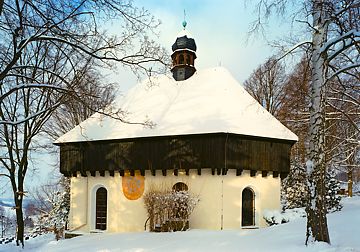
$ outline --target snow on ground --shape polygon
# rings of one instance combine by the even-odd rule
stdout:
[[[42,249],[55,238],[53,234],[45,234],[43,235],[37,236],[36,238],[32,238],[28,240],[25,241],[25,245],[24,249],[20,249],[22,248],[16,246],[14,241],[11,243],[3,245],[0,245],[0,251],[13,252],[20,252],[18,251],[25,252],[30,251],[34,252],[41,251],[46,251],[51,252],[47,250]]]
[[[17,248],[13,245],[0,246],[0,251],[8,251],[6,252],[21,251],[60,252],[64,251],[78,252],[82,251],[91,252],[95,251],[100,252],[136,252],[159,251],[169,252],[204,251],[257,251],[296,252],[300,251],[311,252],[360,252],[360,241],[359,237],[360,229],[360,195],[352,198],[344,198],[342,202],[345,206],[341,212],[332,213],[328,215],[328,222],[332,244],[320,243],[311,244],[307,248],[304,244],[305,236],[306,219],[304,218],[294,220],[289,223],[271,227],[260,229],[226,230],[221,231],[197,230],[193,230],[185,232],[165,233],[150,233],[146,232],[136,233],[100,234],[93,234],[66,240],[56,241],[51,241],[52,238],[48,235],[42,237],[36,238],[31,241],[27,242],[24,250]]]

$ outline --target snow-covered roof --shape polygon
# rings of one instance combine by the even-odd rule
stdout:
[[[102,140],[134,138],[145,137],[212,133],[229,133],[297,141],[298,137],[283,125],[257,102],[232,76],[225,68],[217,67],[198,71],[189,79],[182,81],[176,81],[170,76],[162,75],[151,78],[151,85],[148,79],[138,84],[125,95],[117,98],[114,106],[127,112],[126,120],[132,122],[140,122],[151,121],[155,126],[150,128],[139,124],[130,124],[124,123],[119,120],[96,113],[76,127],[56,140],[56,143]]]

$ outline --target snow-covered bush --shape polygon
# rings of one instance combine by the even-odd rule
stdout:
[[[358,182],[353,184],[353,194],[356,195],[356,194],[360,195],[360,181],[358,181]]]
[[[342,206],[340,202],[341,200],[341,196],[336,194],[340,189],[340,182],[336,179],[335,174],[333,171],[328,171],[325,178],[326,199],[325,202],[327,211],[330,212],[340,211],[342,208]]]
[[[62,177],[59,182],[53,185],[47,185],[42,187],[42,191],[39,191],[36,196],[35,200],[38,206],[37,210],[38,214],[35,223],[35,230],[39,230],[40,232],[47,231],[53,231],[58,239],[63,236],[63,232],[68,221],[68,216],[70,208],[70,182],[68,178]]]
[[[191,194],[187,191],[175,191],[168,189],[164,186],[161,188],[151,188],[145,193],[143,198],[146,209],[147,209],[150,226],[150,231],[160,231],[164,232],[173,231],[185,231],[188,227],[188,223],[189,217],[192,212],[199,201],[198,197]]]
[[[292,161],[290,168],[290,172],[286,179],[282,180],[281,201],[282,199],[283,210],[288,209],[296,208],[305,207],[309,194],[307,184],[307,177],[306,168],[305,164],[304,164],[299,161]]]
[[[263,216],[263,217],[269,226],[281,224],[289,222],[295,219],[306,217],[306,213],[304,208],[295,208],[291,209],[287,209],[283,211],[273,210],[265,210]]]
[[[282,181],[281,199],[282,205],[283,210],[288,209],[298,208],[305,207],[308,201],[309,193],[307,183],[307,178],[306,165],[296,160],[291,163],[290,172],[287,178]],[[332,212],[341,210],[342,206],[340,203],[341,197],[337,193],[340,189],[340,185],[339,181],[335,177],[334,171],[328,169],[325,179],[326,199],[325,204],[328,212]]]

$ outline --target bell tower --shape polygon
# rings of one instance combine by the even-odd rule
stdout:
[[[181,32],[177,36],[175,43],[172,46],[172,50],[173,52],[171,56],[172,60],[172,66],[171,70],[173,77],[176,81],[180,81],[185,80],[189,78],[194,74],[196,70],[194,66],[194,62],[196,58],[196,46],[195,41],[187,31],[186,26],[187,24],[185,19],[182,24],[183,28]]]

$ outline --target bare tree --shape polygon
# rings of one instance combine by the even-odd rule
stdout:
[[[293,159],[305,164],[305,158],[306,154],[305,147],[307,136],[309,121],[309,116],[308,105],[310,100],[309,91],[309,86],[311,74],[310,64],[308,55],[304,54],[299,63],[296,64],[292,72],[286,73],[281,62],[273,56],[263,64],[258,67],[244,83],[245,89],[265,108],[276,117],[285,125],[298,135],[299,140],[292,148]]]
[[[311,47],[311,74],[310,91],[311,97],[310,106],[309,143],[307,161],[307,165],[309,177],[310,198],[306,209],[307,215],[307,224],[306,245],[310,240],[322,241],[330,243],[330,239],[328,230],[325,205],[325,185],[326,163],[326,153],[325,149],[326,143],[325,135],[326,127],[326,120],[325,113],[327,92],[329,88],[329,84],[333,79],[337,79],[342,82],[350,77],[358,78],[357,69],[360,67],[358,42],[360,37],[358,16],[360,8],[360,0],[304,0],[302,8],[305,11],[302,22],[306,24],[311,37],[308,41],[303,41],[289,51],[292,51],[300,45],[309,44]],[[280,14],[284,14],[284,10],[289,2],[285,0],[278,1],[266,0],[261,0],[257,6],[260,13],[267,17],[274,11]],[[261,25],[258,21],[254,27]],[[355,101],[359,105],[359,100]]]
[[[157,70],[148,63],[160,62],[165,63],[164,50],[148,38],[146,31],[155,28],[157,24],[147,11],[135,8],[131,3],[119,0],[101,1],[84,0],[79,2],[57,1],[17,1],[4,2],[3,14],[0,20],[0,32],[3,39],[1,46],[2,51],[0,59],[1,68],[0,75],[1,82],[19,67],[19,58],[34,42],[47,41],[54,45],[62,45],[62,54],[68,56],[71,64],[73,57],[91,57],[100,63],[107,64],[111,62],[119,62],[135,70],[141,69],[145,71],[151,67],[152,71]],[[100,30],[99,25],[103,24],[102,20],[106,17],[117,19],[122,28],[118,36],[108,36],[105,32]],[[12,92],[0,95],[2,97],[8,95]],[[76,70],[76,65],[72,65],[73,69]]]
[[[12,216],[8,210],[7,212],[3,206],[0,206],[0,226],[1,224],[0,233],[0,237],[2,238],[6,237],[6,234],[11,234],[12,227],[14,226],[14,216]]]
[[[326,118],[327,122],[326,124],[327,146],[328,144],[327,153],[330,163],[340,171],[344,171],[347,173],[348,181],[348,196],[352,196],[353,175],[357,173],[360,169],[360,162],[359,157],[360,149],[360,145],[359,141],[360,137],[360,132],[358,129],[358,125],[360,125],[360,105],[354,100],[359,101],[360,99],[359,87],[356,87],[358,80],[352,78],[340,81],[336,80],[330,82],[327,98],[327,110],[329,111]]]
[[[272,114],[276,116],[280,108],[282,100],[284,97],[285,71],[282,63],[277,61],[274,56],[272,57],[263,64],[258,67],[244,83],[245,89],[267,110]]]
[[[352,5],[357,1],[348,1],[345,6],[337,1],[318,1],[312,0],[312,13],[313,23],[311,27],[315,30],[312,34],[312,56],[311,60],[312,68],[311,95],[312,99],[310,109],[310,140],[308,166],[310,173],[309,186],[311,191],[311,195],[307,209],[308,222],[307,233],[307,242],[309,238],[319,241],[324,241],[330,243],[330,239],[327,224],[325,204],[325,178],[326,170],[325,147],[325,109],[326,93],[329,81],[336,77],[340,78],[343,73],[360,66],[356,64],[346,63],[337,67],[332,64],[337,55],[346,54],[353,47],[357,46],[356,40],[358,36],[356,29],[347,31],[340,19],[344,18],[341,13],[353,8],[359,8]],[[335,35],[331,32],[334,28],[338,28]]]
[[[94,69],[86,69],[79,77],[80,84],[79,82],[76,86],[76,93],[85,94],[79,99],[74,99],[68,95],[68,99],[60,105],[58,109],[54,111],[49,119],[44,126],[43,131],[53,140],[64,134],[89,117],[96,111],[102,111],[114,101],[116,88],[114,83],[102,83],[103,78],[101,74]]]
[[[309,59],[306,53],[301,59],[299,63],[295,65],[294,70],[288,74],[284,88],[284,97],[281,101],[281,106],[277,118],[297,135],[299,139],[292,149],[292,155],[293,159],[305,164],[308,133],[309,127],[309,116],[308,105],[310,100],[309,91],[309,86],[311,74]]]
[[[346,81],[342,80],[342,82],[334,81],[329,82],[329,86],[326,97],[325,120],[326,129],[325,127],[326,144],[325,149],[327,169],[334,169],[338,171],[345,171],[348,175],[348,187],[349,197],[352,193],[352,188],[353,174],[356,174],[359,169],[359,161],[356,157],[360,147],[359,142],[359,136],[360,132],[357,130],[355,125],[359,125],[359,114],[360,106],[353,101],[353,98],[360,100],[359,94],[356,88],[356,82],[353,78]],[[309,58],[303,57],[300,63],[296,65],[293,72],[287,77],[287,81],[284,88],[285,98],[282,100],[278,117],[285,125],[298,135],[299,140],[294,146],[292,150],[293,158],[304,163],[306,154],[305,147],[308,137],[306,133],[309,129],[309,116],[308,105],[310,100],[309,91],[309,87],[311,72]]]
[[[81,87],[89,76],[89,70],[95,67],[112,66],[116,61],[134,70],[147,72],[151,68],[153,73],[156,69],[153,64],[158,63],[164,63],[165,51],[147,37],[148,31],[152,31],[158,24],[146,10],[135,8],[130,1],[115,0],[93,1],[89,0],[75,1],[56,0],[42,1],[10,0],[4,1],[0,19],[0,163],[1,175],[9,179],[13,192],[17,222],[17,245],[24,244],[24,226],[22,204],[25,193],[24,182],[29,166],[29,154],[37,148],[35,140],[38,134],[42,132],[44,125],[58,107],[70,100],[84,101],[83,97],[87,95],[89,90]],[[109,19],[117,20],[121,28],[117,36],[109,36],[100,28]]]

